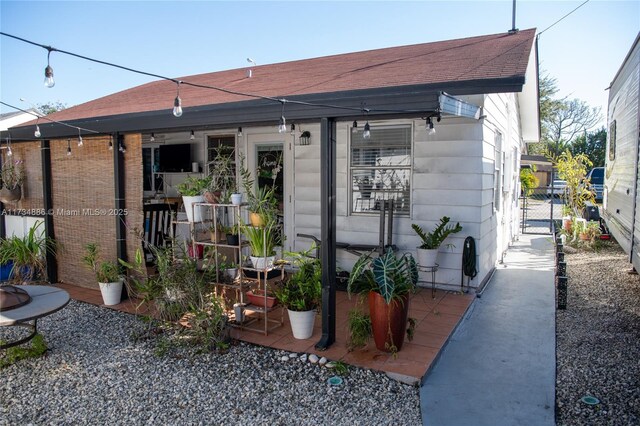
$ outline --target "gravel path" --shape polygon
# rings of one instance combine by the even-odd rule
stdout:
[[[149,341],[132,341],[132,332],[142,330],[145,325],[132,315],[73,301],[65,309],[40,321],[39,328],[51,350],[42,358],[25,360],[0,371],[0,425],[83,424],[190,424],[353,425],[421,425],[418,389],[396,382],[377,372],[351,367],[341,386],[333,387],[327,384],[327,379],[335,374],[330,370],[294,359],[285,362],[281,359],[287,352],[241,343],[232,347],[227,354],[195,354],[187,348],[180,348],[163,357],[154,356],[154,344]]]
[[[620,248],[611,244],[597,253],[589,252],[566,254],[567,268],[569,278],[567,310],[557,310],[557,425],[640,425],[640,276],[626,273],[631,267]],[[595,396],[601,403],[592,407],[579,400],[586,395]]]

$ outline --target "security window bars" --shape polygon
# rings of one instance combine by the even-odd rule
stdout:
[[[350,176],[352,182],[351,193],[351,213],[374,213],[384,206],[384,200],[394,200],[394,210],[396,214],[409,215],[410,211],[411,153],[411,126],[371,126],[371,138],[365,139],[362,131],[351,134]]]

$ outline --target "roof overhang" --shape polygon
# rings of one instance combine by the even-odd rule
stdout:
[[[324,117],[347,121],[360,118],[366,113],[354,109],[363,105],[369,112],[367,117],[379,119],[421,117],[440,108],[439,95],[443,91],[453,95],[469,95],[474,94],[520,92],[525,84],[525,78],[516,76],[509,78],[476,80],[425,85],[399,86],[393,87],[283,97],[288,100],[312,103],[314,105],[303,105],[292,103],[285,103],[285,116],[289,122],[312,122]],[[167,109],[148,112],[142,112],[65,121],[69,125],[90,129],[96,132],[106,134],[117,132],[124,133],[135,133],[189,129],[212,129],[277,123],[282,107],[281,103],[267,100],[250,100],[246,101],[183,108],[183,115],[179,118],[174,117],[171,112],[172,105],[167,105]],[[50,138],[70,137],[77,136],[77,130],[57,123],[47,123],[45,119],[40,119],[39,124],[43,137]],[[15,142],[34,139],[35,122],[25,126],[18,126],[10,129],[11,137]],[[2,132],[2,137],[6,137],[6,132]]]

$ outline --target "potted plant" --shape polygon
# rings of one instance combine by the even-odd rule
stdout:
[[[278,226],[275,219],[270,219],[262,227],[258,227],[244,224],[241,224],[241,229],[247,240],[251,250],[251,254],[250,258],[254,269],[263,270],[271,268],[275,259],[275,249],[278,231]]]
[[[239,246],[239,228],[237,224],[227,226],[221,226],[222,232],[224,232],[227,244],[233,246]]]
[[[83,258],[83,263],[95,273],[99,284],[102,297],[105,305],[115,305],[120,303],[123,284],[123,279],[120,273],[119,267],[117,262],[103,261],[99,260],[99,249],[97,244],[93,243],[89,243],[85,247],[86,254]]]
[[[0,176],[2,187],[0,190],[0,201],[4,203],[17,201],[21,199],[22,195],[22,189],[21,187],[25,177],[22,160],[10,160],[4,163],[2,169],[0,172]]]
[[[432,267],[437,265],[437,260],[438,250],[441,245],[448,236],[459,232],[463,229],[458,222],[455,226],[449,224],[450,218],[446,216],[443,216],[433,232],[425,232],[422,227],[416,224],[412,224],[413,229],[421,239],[422,243],[421,245],[417,247],[417,257],[419,265],[425,267]]]
[[[40,229],[44,222],[40,222],[29,230],[23,237],[13,236],[5,239],[0,242],[0,264],[8,266],[12,265],[8,276],[20,282],[36,280],[44,275],[46,264],[46,253],[55,253],[55,242],[51,239],[45,236],[44,230]]]
[[[210,203],[228,203],[230,199],[231,194],[237,193],[236,175],[234,162],[235,158],[233,148],[223,145],[216,148],[216,156],[208,164],[208,176],[209,180],[208,185],[204,192],[205,200]]]
[[[378,258],[372,257],[372,253],[363,254],[354,265],[347,286],[350,295],[357,286],[359,292],[368,293],[368,300],[372,331],[377,349],[387,352],[396,352],[400,350],[403,344],[407,324],[409,304],[409,294],[414,290],[418,280],[418,270],[414,259],[408,252],[398,258],[391,248]]]
[[[275,196],[275,186],[264,186],[259,188],[254,191],[254,182],[249,171],[244,165],[244,157],[241,157],[241,167],[242,185],[247,196],[248,209],[250,213],[249,215],[250,221],[253,226],[263,226],[265,222],[269,221],[277,215],[278,206],[278,202]]]
[[[275,294],[278,300],[287,308],[293,335],[295,339],[307,339],[312,336],[317,308],[320,302],[322,293],[322,273],[320,260],[309,256],[310,251],[316,248],[312,247],[308,251],[287,253],[291,257],[297,269],[284,283],[281,287],[275,290]]]
[[[211,179],[208,177],[204,178],[200,178],[193,176],[188,176],[181,184],[177,185],[177,190],[182,196],[187,218],[189,222],[202,222],[202,211],[201,207],[195,208],[191,206],[195,203],[200,203],[204,202],[203,192],[208,188]]]

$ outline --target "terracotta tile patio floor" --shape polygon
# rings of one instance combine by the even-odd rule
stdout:
[[[293,338],[287,315],[284,311],[284,324],[265,335],[251,331],[236,328],[232,329],[232,337],[254,344],[300,353],[314,353],[332,360],[341,360],[348,364],[403,376],[406,381],[419,383],[434,362],[458,323],[474,299],[473,294],[461,294],[439,290],[432,299],[431,289],[419,289],[412,297],[410,302],[409,317],[417,320],[413,341],[406,340],[401,350],[394,356],[377,350],[372,339],[366,347],[349,352],[347,348],[347,312],[358,303],[355,296],[349,299],[346,292],[336,291],[336,342],[327,350],[320,352],[313,347],[321,338],[321,319],[317,317],[313,334],[310,339],[298,340]],[[68,291],[72,299],[96,305],[103,305],[100,291],[67,284],[58,284],[57,286]],[[133,314],[147,314],[144,309],[137,309],[136,301],[126,300],[109,308]],[[270,312],[270,318],[280,318],[280,309]],[[252,325],[260,328],[261,319]]]

